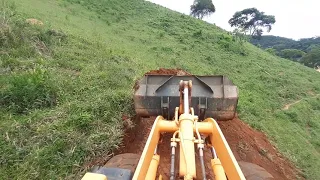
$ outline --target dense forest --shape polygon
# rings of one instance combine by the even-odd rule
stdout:
[[[275,36],[267,35],[269,36],[262,36],[261,40],[257,39],[251,38],[251,43],[262,48],[271,53],[275,55],[295,61],[299,62],[307,66],[311,67],[316,68],[320,66],[320,37],[306,38],[295,40],[287,38]]]

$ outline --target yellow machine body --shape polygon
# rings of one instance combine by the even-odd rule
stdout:
[[[179,166],[179,176],[186,180],[197,179],[195,157],[196,150],[195,145],[199,147],[207,146],[214,149],[216,156],[211,159],[212,170],[216,180],[224,180],[228,179],[233,180],[244,180],[245,178],[228,144],[223,134],[216,121],[212,118],[208,118],[200,122],[198,120],[198,116],[194,115],[194,110],[188,106],[192,86],[191,82],[184,81],[180,83],[180,95],[181,99],[180,103],[180,107],[176,107],[174,120],[165,120],[162,116],[158,116],[155,120],[135,171],[132,179],[137,180],[142,180],[146,179],[149,180],[157,178],[157,172],[158,166],[161,161],[161,155],[157,154],[155,151],[159,142],[161,133],[172,133],[171,143],[175,144],[179,144],[180,157],[178,158]],[[99,176],[94,176],[93,173],[84,175],[83,180],[104,179]],[[211,144],[204,144],[204,138],[210,139]],[[160,174],[159,179],[163,178]]]

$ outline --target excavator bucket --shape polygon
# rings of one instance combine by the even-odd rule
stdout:
[[[180,106],[180,97],[179,84],[181,80],[186,81],[192,80],[191,104],[190,106],[194,108],[195,114],[199,116],[199,120],[202,120],[208,117],[211,117],[217,120],[229,120],[234,118],[238,101],[238,89],[226,76],[202,76],[188,75],[184,76],[166,75],[146,75],[138,81],[135,88],[134,99],[135,110],[137,114],[142,117],[147,117],[161,115],[168,119],[172,119],[174,116],[175,108]]]

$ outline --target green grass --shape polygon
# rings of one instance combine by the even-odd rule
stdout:
[[[73,179],[81,177],[87,169],[90,162],[110,154],[120,144],[123,133],[121,115],[133,115],[132,88],[136,79],[140,78],[147,71],[161,67],[170,68],[182,68],[191,73],[200,75],[219,74],[227,75],[240,88],[240,97],[238,111],[242,120],[259,130],[264,131],[281,152],[297,165],[307,179],[318,179],[320,175],[320,132],[320,97],[314,97],[320,93],[320,74],[314,70],[290,61],[273,56],[226,33],[218,27],[141,0],[126,1],[122,0],[89,0],[85,1],[73,0],[60,0],[56,1],[42,0],[13,0],[16,6],[15,16],[11,17],[10,26],[19,28],[14,35],[24,32],[26,41],[16,44],[13,49],[10,44],[2,45],[0,56],[1,60],[0,88],[1,92],[0,127],[0,170],[2,179]],[[4,102],[5,95],[13,86],[12,81],[7,80],[21,75],[37,67],[45,70],[56,94],[55,103],[49,106],[33,106],[25,108],[23,113],[18,113]],[[26,25],[18,26],[28,18],[40,19],[45,25],[37,28]],[[38,46],[31,46],[37,42],[42,42],[48,47],[44,54]],[[285,105],[301,99],[302,101],[293,105],[287,110],[281,110]],[[61,36],[51,35],[47,32],[60,32]],[[35,96],[36,100],[43,99],[43,96]],[[33,37],[43,37],[36,42]],[[49,90],[45,88],[44,95]]]

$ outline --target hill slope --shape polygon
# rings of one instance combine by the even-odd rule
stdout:
[[[13,0],[16,4],[17,23],[29,18],[37,18],[45,24],[35,30],[38,34],[30,33],[30,42],[37,44],[4,48],[1,54],[1,100],[5,99],[7,103],[1,103],[0,129],[1,137],[0,145],[1,163],[0,170],[4,179],[37,179],[54,178],[73,179],[80,176],[86,171],[86,165],[96,158],[104,157],[119,145],[123,133],[121,117],[125,115],[132,115],[132,89],[135,80],[151,69],[164,68],[182,68],[193,74],[205,75],[212,74],[225,74],[240,88],[240,97],[238,111],[241,118],[253,127],[266,133],[284,155],[294,162],[303,171],[303,175],[309,179],[317,179],[320,175],[320,161],[320,121],[320,74],[314,70],[288,60],[281,59],[229,35],[220,28],[141,0],[111,0],[107,1],[91,0],[84,1],[76,0],[51,1],[47,0]],[[39,102],[35,101],[35,106],[22,109],[23,113],[16,110],[17,102],[9,97],[19,97],[19,85],[26,81],[19,81],[26,76],[35,77],[35,83],[27,84],[33,88],[26,89],[31,94],[40,88],[34,84],[40,83],[44,92],[44,99],[55,98],[50,105],[42,108],[38,107]],[[47,36],[61,31],[64,39]],[[36,48],[35,53],[25,52],[29,49]],[[287,104],[293,104],[287,109],[283,109]],[[57,92],[52,97],[51,91]],[[44,76],[43,71],[49,74]]]

